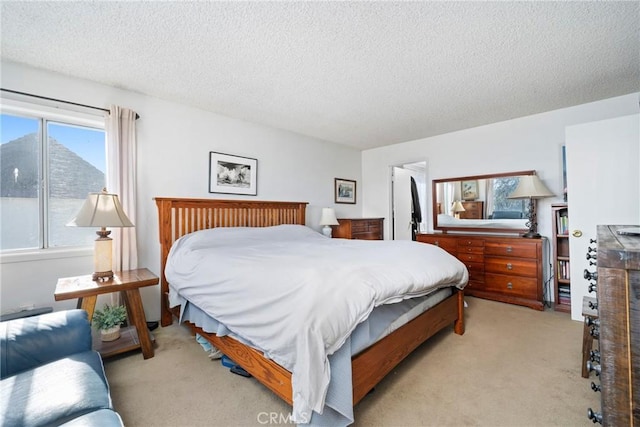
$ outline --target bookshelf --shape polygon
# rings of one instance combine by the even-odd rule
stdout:
[[[571,298],[569,244],[569,224],[568,207],[566,203],[552,204],[553,234],[553,239],[554,273],[555,311],[571,313]]]

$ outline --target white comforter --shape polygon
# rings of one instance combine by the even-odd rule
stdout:
[[[467,269],[460,261],[435,246],[407,241],[361,241],[328,238],[304,226],[282,225],[262,228],[218,228],[196,232],[182,237],[172,247],[165,270],[171,293],[177,293],[206,312],[240,337],[292,372],[293,402],[293,420],[299,423],[308,423],[313,410],[321,414],[330,377],[328,356],[338,350],[357,325],[366,318],[375,306],[426,294],[439,287],[451,286],[464,287],[468,279]]]

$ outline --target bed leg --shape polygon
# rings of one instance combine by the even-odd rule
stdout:
[[[161,296],[161,326],[163,327],[170,326],[173,322],[173,314],[169,307],[168,296],[168,292]]]
[[[464,290],[458,290],[457,293],[458,293],[457,298],[458,307],[457,312],[458,310],[458,316],[454,324],[454,332],[459,335],[463,335],[465,331],[464,314]]]

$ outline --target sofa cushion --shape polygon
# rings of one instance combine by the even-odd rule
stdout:
[[[112,404],[101,358],[96,351],[85,351],[6,378],[0,381],[0,425],[40,426],[52,424],[59,425],[98,409],[112,409]]]
[[[92,343],[91,330],[86,310],[75,309],[51,313],[8,321],[0,323],[0,377],[4,378],[46,363],[77,353],[90,350]]]
[[[102,409],[84,415],[74,419],[62,425],[66,427],[120,427],[124,425],[119,415],[111,409]]]

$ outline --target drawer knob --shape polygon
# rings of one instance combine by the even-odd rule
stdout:
[[[507,283],[507,288],[509,289],[513,289],[513,284],[510,282]]]
[[[594,424],[597,423],[602,424],[602,414],[598,412],[594,412],[590,407],[588,410],[588,417]]]
[[[596,292],[597,292],[597,285],[595,284],[590,284],[588,287],[588,291],[589,293]]]
[[[595,364],[591,361],[587,361],[586,365],[588,372],[595,371],[597,376],[599,376],[601,372],[601,365],[599,364]]]
[[[600,326],[600,322],[599,319],[596,319],[592,317],[587,317],[585,321],[588,327],[590,327],[594,325],[596,326]]]
[[[589,359],[593,362],[596,363],[600,363],[600,352],[597,350],[591,350]]]
[[[436,241],[434,242],[435,246],[439,246],[438,247],[440,246],[440,242],[438,241]]]
[[[513,268],[513,267],[511,263],[507,263],[506,266],[506,267],[508,270],[512,270]]]
[[[591,272],[586,269],[585,269],[583,273],[583,275],[584,279],[589,280],[597,280],[597,279],[598,276],[597,271]]]
[[[513,249],[512,248],[511,246],[507,246],[506,248],[506,252],[509,253],[511,253]]]
[[[601,390],[601,386],[596,384],[594,383],[596,382],[591,382],[591,389],[595,392],[600,392]]]

